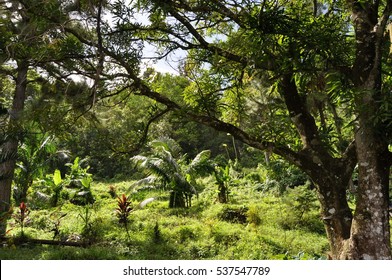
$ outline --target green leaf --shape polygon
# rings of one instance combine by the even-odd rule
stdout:
[[[86,188],[90,188],[90,186],[92,181],[92,177],[90,176],[85,176],[87,177],[83,177],[81,180],[82,185]]]
[[[59,186],[62,182],[63,181],[61,177],[61,173],[60,170],[56,169],[53,175],[53,181],[55,185],[55,186]]]

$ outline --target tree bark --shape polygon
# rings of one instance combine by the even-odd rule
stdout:
[[[359,176],[359,185],[357,197],[356,211],[355,211],[347,253],[348,257],[352,259],[391,259],[389,213],[388,209],[389,197],[389,173],[388,150],[388,145],[378,138],[369,126],[362,126],[356,134]]]
[[[219,183],[218,188],[218,199],[219,203],[223,203],[224,204],[228,202],[228,190],[224,183]]]
[[[16,163],[18,148],[19,137],[18,134],[19,121],[22,110],[23,111],[26,94],[27,81],[28,63],[25,61],[20,61],[18,65],[16,82],[12,108],[10,112],[10,115],[7,134],[5,143],[4,143],[1,148],[0,179],[0,236],[5,235],[7,224],[7,214],[11,206],[11,189]]]
[[[328,176],[329,180],[322,179],[322,183],[316,184],[318,192],[320,204],[321,204],[321,217],[324,223],[330,247],[330,252],[329,254],[332,259],[344,259],[345,257],[342,253],[345,249],[346,240],[350,239],[350,234],[352,222],[352,212],[348,205],[346,197],[346,190],[348,183],[344,182],[338,177],[332,176]],[[331,179],[331,177],[335,177],[335,179]]]
[[[382,16],[378,16],[379,5],[368,2],[361,4],[356,1],[347,1],[351,8],[356,37],[356,54],[352,74],[355,91],[355,103],[358,113],[358,121],[355,134],[356,150],[358,162],[358,188],[356,208],[353,219],[350,238],[346,246],[346,257],[352,259],[391,259],[390,230],[388,207],[389,201],[389,173],[390,167],[388,143],[384,134],[382,125],[377,117],[380,112],[380,105],[383,99],[381,71],[382,43],[387,22],[392,9],[392,1],[387,1]]]
[[[388,147],[388,143],[382,133],[382,126],[377,119],[377,115],[380,111],[379,105],[382,92],[381,87],[381,68],[378,67],[377,56],[374,52],[375,46],[371,47],[359,44],[359,53],[363,55],[367,61],[372,61],[373,67],[367,76],[362,75],[361,79],[357,80],[358,96],[357,100],[358,104],[359,112],[357,129],[355,134],[356,150],[358,161],[358,185],[356,209],[352,226],[350,239],[347,246],[347,257],[354,259],[391,259],[390,230],[388,205],[389,203],[389,176],[390,164]],[[369,31],[368,38],[372,37]],[[358,76],[364,73],[357,73]]]

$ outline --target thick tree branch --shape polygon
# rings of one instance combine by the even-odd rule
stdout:
[[[316,150],[320,150],[322,145],[315,120],[309,112],[306,106],[305,101],[299,94],[297,88],[294,78],[292,73],[287,73],[282,76],[280,84],[280,92],[283,97],[291,118],[302,140],[305,149],[310,148]]]
[[[263,140],[262,138],[256,138],[248,134],[241,129],[231,124],[224,122],[213,116],[201,115],[195,113],[182,106],[163,95],[153,90],[136,74],[134,69],[119,55],[104,47],[102,49],[106,55],[118,62],[126,71],[129,78],[132,82],[129,87],[134,90],[134,94],[145,96],[162,104],[167,106],[167,109],[177,111],[182,115],[192,120],[223,132],[229,133],[239,140],[251,146],[261,150],[269,150],[285,158],[292,163],[299,166],[309,161],[309,157],[304,153],[300,153],[296,152],[284,145]],[[302,101],[301,101],[291,74],[283,79],[284,86],[289,88],[282,89],[290,106],[292,117],[301,119],[299,124],[301,133],[306,137],[305,142],[310,147],[317,148],[321,152],[321,143],[318,139],[317,128],[311,115],[306,110]],[[66,31],[72,34],[76,37],[83,43],[89,45],[94,44],[81,35],[75,30],[71,28],[66,28]]]
[[[117,150],[117,149],[112,146],[110,148],[113,152],[121,154],[126,154],[130,155],[138,153],[147,142],[148,134],[151,125],[156,121],[166,114],[172,110],[168,108],[167,108],[159,112],[150,118],[147,122],[143,130],[142,135],[135,147],[132,148],[132,150],[122,151]]]
[[[92,106],[95,104],[96,100],[96,96],[98,89],[100,81],[100,78],[103,71],[104,63],[104,54],[102,50],[103,46],[103,41],[101,29],[102,13],[102,0],[100,0],[98,4],[98,10],[96,18],[97,22],[96,26],[97,40],[97,45],[96,47],[97,51],[97,55],[98,63],[97,61],[96,71],[94,79],[94,84],[92,88]]]

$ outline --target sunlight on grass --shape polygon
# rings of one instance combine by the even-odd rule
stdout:
[[[79,206],[67,202],[53,208],[31,210],[31,223],[27,224],[25,229],[26,235],[32,238],[79,241],[87,240],[89,245],[85,247],[62,247],[47,245],[13,244],[11,238],[0,253],[1,259],[273,259],[318,258],[323,257],[328,249],[328,243],[324,234],[316,205],[311,205],[298,215],[296,211],[299,206],[290,204],[285,198],[258,191],[248,182],[231,187],[228,204],[218,204],[216,198],[216,186],[210,176],[201,181],[203,188],[198,197],[193,199],[192,208],[169,208],[167,193],[157,190],[149,191],[132,192],[132,181],[110,182],[100,182],[93,184],[92,189],[95,196],[100,198],[93,205]],[[115,212],[118,196],[123,194],[129,196],[133,210],[129,218],[129,236],[119,222]],[[142,209],[135,207],[149,196],[156,199]],[[16,228],[10,232],[10,237],[17,237],[18,229]],[[302,191],[308,195],[305,187]]]

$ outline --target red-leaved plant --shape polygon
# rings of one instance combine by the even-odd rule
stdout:
[[[30,211],[27,207],[27,205],[22,201],[19,206],[18,212],[13,216],[16,222],[20,225],[21,229],[21,236],[24,236],[24,228],[25,224],[29,221],[28,214],[29,216]]]
[[[122,194],[122,196],[117,198],[117,206],[116,213],[119,220],[119,223],[123,225],[127,233],[128,237],[129,237],[128,226],[128,219],[130,214],[133,209],[131,205],[131,203],[125,195],[126,194]]]
[[[133,208],[132,209],[131,203],[128,199],[123,193],[122,196],[117,198],[117,202],[118,206],[116,210],[117,214],[117,216],[119,219],[119,223],[122,224],[127,224],[128,222],[128,218]]]

